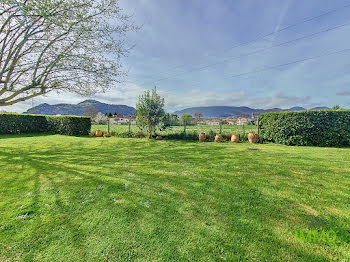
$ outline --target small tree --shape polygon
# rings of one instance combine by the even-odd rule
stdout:
[[[171,117],[171,125],[174,126],[179,125],[179,119],[177,115],[176,114],[172,114]]]
[[[195,112],[194,114],[196,122],[197,125],[198,123],[198,122],[203,115],[201,112]]]
[[[95,107],[91,106],[87,108],[84,113],[85,116],[89,116],[93,118],[95,118],[97,116],[98,112]]]
[[[165,113],[160,122],[160,130],[164,130],[170,127],[171,125],[171,114],[167,113]]]
[[[338,105],[335,105],[335,107],[334,105],[332,109],[335,110],[340,110],[342,108]]]
[[[225,123],[225,120],[221,119],[219,121],[220,128],[220,132],[219,133],[221,136],[222,132],[222,125],[226,124]]]
[[[164,99],[157,94],[156,89],[153,89],[152,92],[146,90],[143,95],[140,96],[138,101],[136,105],[136,118],[137,124],[141,129],[145,129],[147,132],[149,137],[152,137],[158,125],[165,114],[164,107]]]
[[[181,116],[181,121],[184,127],[184,133],[186,133],[186,126],[190,124],[192,121],[192,115],[188,113],[186,113]]]
[[[181,123],[185,124],[183,125],[187,125],[191,124],[193,118],[191,114],[187,113],[186,113],[182,115],[181,118]]]

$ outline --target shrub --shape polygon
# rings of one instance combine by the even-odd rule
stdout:
[[[224,134],[222,135],[223,141],[230,141],[231,139],[231,134]]]
[[[211,129],[207,135],[207,140],[212,141],[214,141],[215,136],[215,132],[212,130]]]
[[[308,146],[350,146],[350,110],[330,110],[310,111],[306,111],[290,112],[266,113],[259,116],[259,121],[260,131],[259,135],[261,140],[289,145]]]
[[[66,116],[65,116],[45,116],[47,121],[48,127],[48,132],[58,134],[74,136],[79,136],[86,135],[90,132],[91,126],[91,118],[89,117]]]
[[[22,114],[0,113],[0,134],[10,134],[33,133],[42,133],[47,132],[47,122],[45,116],[26,115]]]
[[[109,134],[112,136],[124,138],[143,138],[147,137],[147,135],[141,131],[133,132],[117,132],[113,131]]]
[[[194,141],[198,140],[198,136],[199,134],[197,132],[193,131],[194,132],[190,132],[184,133],[186,132],[176,133],[168,134],[163,136],[163,138],[167,139],[184,140],[194,140]]]
[[[0,113],[0,134],[14,134],[37,133],[50,133],[66,135],[88,135],[90,131],[91,127],[91,121],[90,117],[64,116],[57,116],[35,115],[22,114],[6,113]]]

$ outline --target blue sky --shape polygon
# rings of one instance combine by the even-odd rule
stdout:
[[[321,0],[263,0],[242,0],[238,1],[214,0],[120,0],[120,5],[126,13],[133,14],[135,23],[143,26],[139,32],[128,34],[128,45],[135,45],[128,57],[123,59],[125,66],[129,73],[125,81],[106,93],[94,96],[98,101],[134,106],[140,93],[155,86],[161,95],[165,97],[167,109],[171,111],[191,106],[249,106],[255,108],[261,108],[303,106],[307,108],[318,106],[331,106],[338,104],[345,108],[350,108],[350,51],[348,51],[269,70],[237,76],[242,73],[247,73],[264,68],[350,48],[350,7],[343,8],[350,1],[340,0],[325,1]],[[34,99],[34,105],[45,102],[50,104],[59,103],[77,103],[87,98],[71,94],[52,94],[45,97]],[[282,28],[322,14],[332,10],[338,10],[329,14],[280,32]],[[25,102],[7,109],[14,111],[22,111],[31,106],[31,102]],[[293,40],[335,27],[342,25],[342,27],[296,41]],[[248,45],[232,48],[240,44],[260,38]],[[277,32],[265,38],[260,37],[273,32]],[[275,47],[274,46],[288,41],[293,42]]]

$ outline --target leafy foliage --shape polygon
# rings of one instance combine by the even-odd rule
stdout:
[[[165,115],[164,106],[164,99],[157,94],[156,89],[153,89],[152,92],[146,90],[143,95],[140,96],[136,106],[136,120],[138,125],[141,129],[145,129],[150,138],[154,133],[157,126]]]
[[[331,108],[334,110],[338,110],[343,109],[339,106],[341,105],[336,105]]]
[[[181,118],[181,123],[186,125],[190,125],[193,119],[192,115],[188,113],[184,113],[184,115],[183,113],[181,117],[180,120]]]
[[[309,146],[350,146],[350,110],[321,110],[319,111],[310,111],[267,113],[259,116],[260,128],[260,139],[288,145]]]
[[[87,135],[91,128],[91,119],[88,117],[64,116],[56,116],[34,115],[0,113],[0,134],[14,134],[37,133],[50,133],[66,135]]]
[[[179,122],[177,116],[173,114],[167,113],[166,112],[161,120],[160,130],[164,130],[172,126],[175,126],[179,124]]]

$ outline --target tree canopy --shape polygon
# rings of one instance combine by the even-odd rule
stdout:
[[[138,101],[136,105],[136,117],[137,125],[141,127],[142,129],[145,128],[150,138],[154,133],[156,128],[161,121],[165,115],[164,106],[164,99],[157,94],[156,89],[151,90],[153,91],[146,91],[140,96]]]
[[[181,121],[184,125],[188,125],[191,124],[193,118],[191,114],[187,113],[184,113],[181,117]]]
[[[83,95],[90,95],[100,91],[104,91],[121,81],[125,73],[122,68],[121,57],[127,54],[128,50],[125,43],[125,33],[138,29],[130,21],[130,17],[123,14],[115,0],[0,0],[0,106],[11,105],[38,96],[46,94],[54,90],[58,91],[65,90]]]

